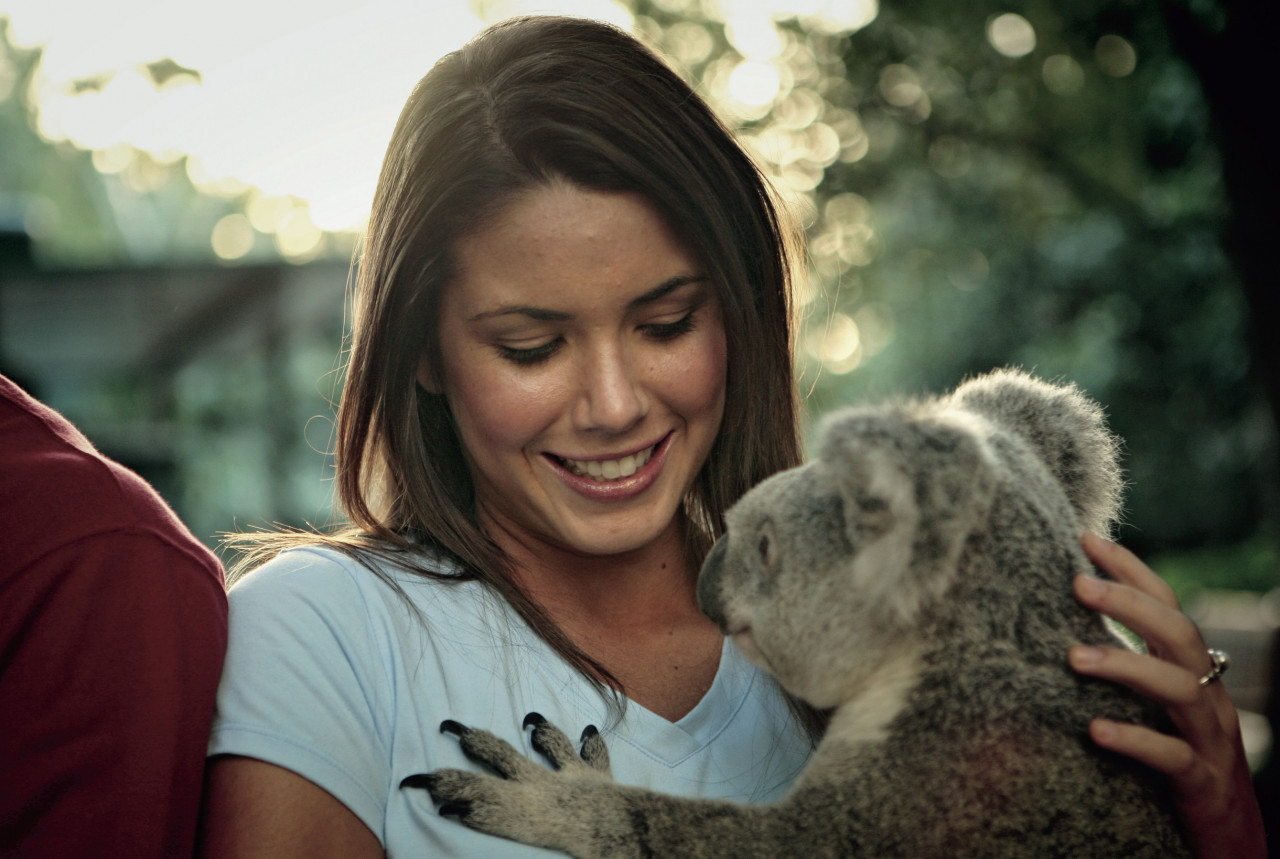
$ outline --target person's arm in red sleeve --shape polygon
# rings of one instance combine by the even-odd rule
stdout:
[[[155,528],[123,529],[88,535],[66,544],[0,580],[0,857],[174,857],[192,854],[208,733],[226,644],[226,601],[221,570],[213,556],[184,534],[171,535],[162,522]]]

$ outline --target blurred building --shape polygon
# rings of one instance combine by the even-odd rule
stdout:
[[[204,541],[215,547],[219,533],[277,522],[323,524],[331,513],[327,463],[337,378],[349,265],[341,262],[225,266],[216,264],[46,271],[31,265],[22,233],[8,231],[0,239],[0,371],[70,418],[101,450],[139,472],[156,486]]]

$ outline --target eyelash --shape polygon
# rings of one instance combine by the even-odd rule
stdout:
[[[659,342],[666,342],[677,338],[692,331],[695,326],[694,316],[696,308],[685,314],[681,319],[668,323],[655,323],[642,326],[642,328],[648,336]]]
[[[558,337],[546,343],[532,348],[523,349],[510,347],[498,344],[496,348],[501,357],[514,364],[522,366],[531,366],[549,359],[559,348],[563,340]],[[696,307],[681,318],[671,323],[654,323],[641,326],[641,330],[653,340],[662,343],[674,340],[694,330],[696,322],[694,318]]]
[[[557,338],[542,345],[527,349],[520,349],[499,345],[495,347],[502,358],[514,364],[524,366],[540,363],[551,357],[558,349],[562,338]]]

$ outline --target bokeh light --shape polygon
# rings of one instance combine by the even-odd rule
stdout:
[[[1042,77],[1047,88],[1052,92],[1059,95],[1069,95],[1077,92],[1084,86],[1084,74],[1080,65],[1070,56],[1063,54],[1056,54],[1046,58],[1042,66]]]
[[[222,217],[213,228],[211,236],[212,249],[219,258],[225,260],[236,260],[248,254],[254,244],[255,234],[253,226],[243,214],[233,213]]]
[[[757,118],[765,113],[779,93],[781,82],[779,72],[775,66],[767,62],[748,60],[736,66],[729,76],[728,83],[728,92],[739,107],[738,114],[745,114],[751,118]]]
[[[857,368],[862,359],[861,338],[859,328],[855,320],[844,312],[837,312],[828,316],[823,326],[812,329],[807,333],[805,345],[809,355],[822,363],[828,371],[837,374],[846,374]]]
[[[1034,28],[1026,18],[1014,13],[1006,13],[993,18],[988,22],[986,34],[988,41],[999,53],[1012,58],[1022,57],[1032,52],[1036,45],[1036,36]]]
[[[1133,46],[1125,38],[1112,34],[1101,36],[1095,46],[1095,59],[1099,67],[1105,74],[1115,77],[1126,77],[1135,70],[1137,63],[1137,54]]]
[[[276,248],[290,259],[306,259],[322,245],[315,233],[356,233],[367,216],[383,153],[404,98],[437,57],[465,42],[488,22],[517,14],[548,13],[581,15],[633,27],[633,15],[617,0],[494,0],[432,4],[385,0],[359,4],[322,0],[302,6],[269,0],[233,0],[206,7],[128,0],[110,4],[78,3],[74,15],[47,0],[10,0],[4,13],[15,45],[43,49],[32,92],[37,130],[45,140],[91,150],[95,167],[137,189],[153,188],[168,175],[155,168],[184,160],[186,175],[200,192],[236,199],[255,233],[271,236]],[[778,153],[776,176],[787,191],[811,192],[830,163],[863,158],[870,144],[855,113],[823,120],[824,99],[796,82],[797,68],[815,82],[826,77],[808,44],[776,23],[799,18],[808,33],[844,34],[870,23],[878,14],[877,0],[717,0],[733,53],[703,72],[708,97],[733,120],[750,124],[778,112],[780,123],[796,131]],[[665,48],[686,67],[702,63],[716,50],[712,33],[702,24],[686,20],[661,33]],[[221,259],[239,259],[244,232],[225,225],[212,244]],[[690,13],[691,0],[659,0],[656,7],[675,14]],[[894,90],[893,99],[906,99],[910,85]],[[0,85],[5,85],[7,64],[0,57]]]

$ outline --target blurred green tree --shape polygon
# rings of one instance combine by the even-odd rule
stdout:
[[[1009,363],[1076,381],[1107,405],[1113,426],[1126,438],[1131,487],[1124,539],[1142,552],[1236,542],[1270,529],[1275,511],[1275,420],[1264,382],[1273,384],[1273,348],[1265,335],[1248,340],[1249,317],[1265,326],[1273,299],[1265,288],[1264,206],[1276,196],[1249,188],[1261,172],[1274,187],[1255,95],[1240,100],[1241,85],[1264,61],[1259,38],[1241,39],[1253,14],[1207,0],[1169,0],[1162,6],[1119,0],[1084,0],[1066,5],[1030,0],[900,0],[883,4],[872,22],[850,33],[822,36],[798,20],[783,23],[789,43],[782,53],[788,75],[768,113],[743,121],[743,133],[760,146],[782,183],[806,190],[814,286],[801,362],[814,409],[891,392],[944,389],[968,374]],[[714,13],[696,18],[697,4],[651,0],[636,5],[662,46],[681,58],[691,19],[706,30],[705,50],[688,65],[691,77],[712,81],[720,64],[741,59]],[[793,117],[807,106],[812,121],[836,131],[839,154],[823,163],[813,157],[814,124],[796,127]],[[804,189],[805,158],[818,165],[817,181]]]

